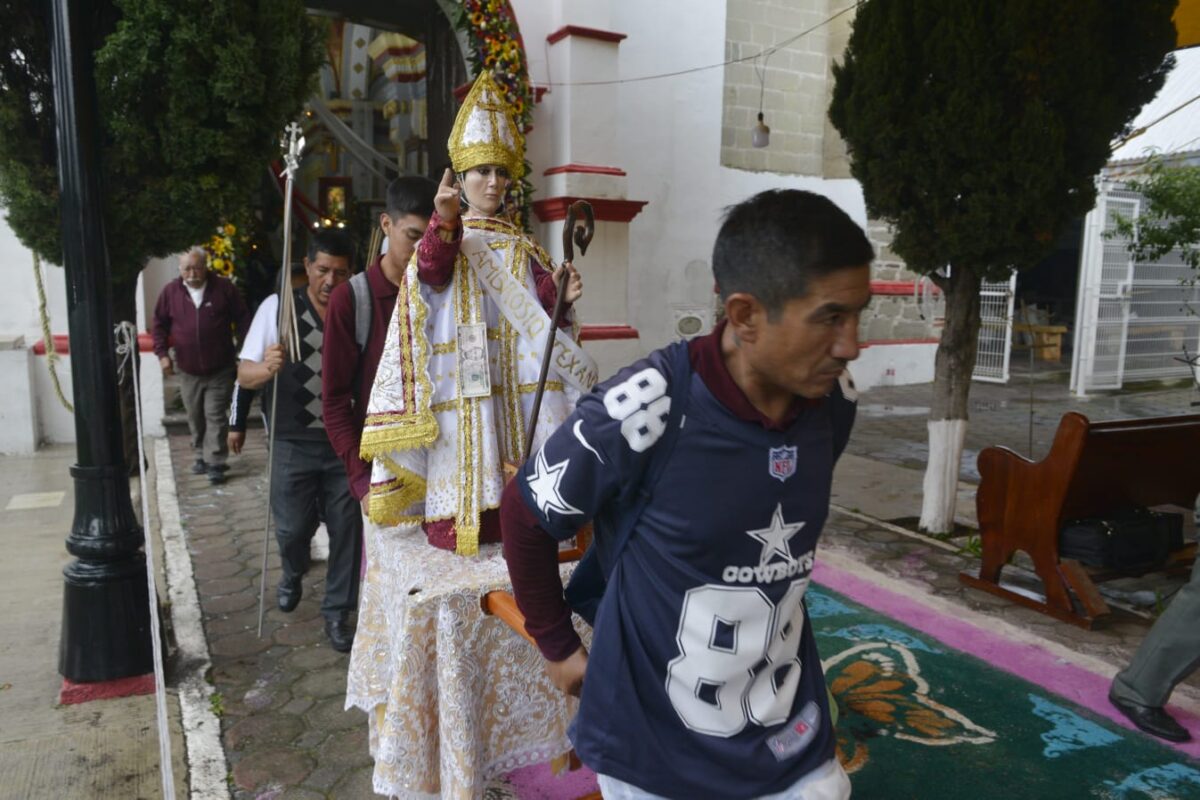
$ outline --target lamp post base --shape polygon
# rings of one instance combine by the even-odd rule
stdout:
[[[144,553],[136,552],[116,563],[75,561],[64,568],[63,621],[60,641],[59,672],[67,680],[75,682],[109,681],[153,672],[153,662]]]

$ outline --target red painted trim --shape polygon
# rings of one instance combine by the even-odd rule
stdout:
[[[582,325],[580,329],[580,341],[593,341],[637,339],[640,335],[636,328],[626,325]]]
[[[557,174],[564,174],[568,173],[577,174],[592,174],[618,176],[626,176],[627,172],[617,167],[592,165],[572,163],[568,164],[552,167],[545,170],[542,174],[547,176]]]
[[[54,334],[53,339],[56,353],[60,355],[69,355],[70,349],[69,336],[65,334]],[[147,332],[138,333],[139,351],[144,353],[153,352],[153,340],[151,334]],[[34,343],[32,349],[33,353],[40,356],[46,354],[46,348],[44,340],[39,340]]]
[[[869,340],[860,343],[859,348],[863,349],[874,346],[905,345],[936,344],[940,344],[940,339],[936,338],[913,338],[909,339],[879,340]]]
[[[916,290],[917,281],[894,281],[872,280],[870,283],[871,292],[875,295],[886,295],[899,296],[906,295],[913,296]],[[941,294],[941,289],[934,284],[933,289],[934,294]]]
[[[62,705],[70,705],[96,700],[151,694],[155,693],[154,673],[98,682],[74,682],[64,678],[58,702]]]
[[[612,43],[618,43],[627,37],[627,34],[574,25],[566,25],[547,36],[547,42],[552,45],[570,36],[574,36]]]
[[[558,196],[533,202],[533,209],[541,223],[566,219],[568,207],[575,201],[582,199],[591,204],[595,219],[601,221],[630,222],[648,202],[619,199],[595,198],[584,198],[568,196]]]

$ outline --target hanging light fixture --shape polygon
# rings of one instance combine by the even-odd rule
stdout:
[[[754,64],[756,73],[760,81],[760,97],[759,110],[757,116],[757,122],[752,129],[752,147],[757,148],[764,148],[769,145],[770,129],[764,122],[763,107],[763,99],[765,91],[765,76],[766,60],[770,53],[763,56],[762,66],[760,67],[756,56]]]

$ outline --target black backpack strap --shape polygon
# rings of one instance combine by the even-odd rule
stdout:
[[[608,563],[604,570],[606,577],[611,574],[631,536],[638,520],[652,498],[654,489],[672,455],[674,446],[685,420],[685,414],[690,392],[692,375],[686,340],[672,344],[670,353],[671,373],[669,392],[671,403],[666,428],[662,437],[653,445],[650,458],[644,463],[642,476],[632,485],[636,487],[636,494],[631,498],[619,528],[608,550]]]
[[[355,339],[360,353],[364,352],[370,335],[372,311],[372,299],[366,270],[353,276],[349,281],[354,301]]]
[[[671,378],[668,393],[671,404],[664,433],[652,447],[648,459],[642,462],[642,471],[628,482],[628,488],[610,503],[613,512],[602,514],[595,519],[597,534],[592,545],[575,569],[565,589],[567,604],[589,624],[593,624],[606,589],[607,581],[631,538],[637,522],[652,498],[654,488],[670,459],[674,445],[685,419],[685,409],[690,396],[691,372],[686,341],[671,346],[668,356],[671,366]]]

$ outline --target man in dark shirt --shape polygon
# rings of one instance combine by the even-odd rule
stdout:
[[[848,439],[857,400],[846,366],[859,352],[856,328],[870,298],[869,265],[874,253],[862,230],[829,200],[807,191],[766,191],[730,209],[714,245],[713,269],[727,318],[709,335],[656,351],[595,388],[508,484],[501,505],[504,548],[516,598],[556,687],[582,698],[570,735],[581,760],[598,773],[605,798],[707,797],[841,800],[849,797],[850,784],[835,755],[836,744],[821,663],[803,601],[828,508],[833,468]],[[556,543],[596,519],[596,552],[608,581],[597,606],[591,654],[579,642],[559,577]]]
[[[192,471],[196,474],[206,474],[212,483],[223,483],[227,456],[227,415],[236,369],[236,354],[233,339],[244,342],[251,317],[236,287],[229,281],[207,270],[207,252],[197,245],[182,256],[179,264],[180,278],[165,285],[156,303],[153,324],[154,349],[165,375],[171,375],[177,365],[180,375],[180,386],[196,458]],[[174,366],[168,350],[173,346],[175,358]]]
[[[393,180],[387,190],[387,207],[379,218],[387,243],[387,251],[374,259],[364,274],[355,277],[350,284],[336,288],[330,298],[325,328],[322,374],[322,400],[326,432],[335,451],[346,467],[351,493],[365,508],[371,469],[359,456],[359,447],[367,403],[383,348],[386,331],[396,304],[398,289],[409,261],[428,224],[437,187],[431,180],[417,176],[406,176]],[[364,312],[369,316],[364,345],[358,344],[360,316]]]

